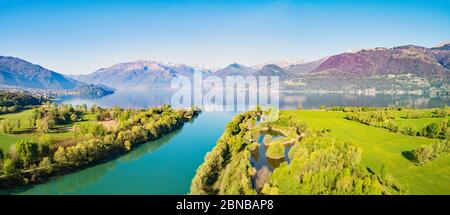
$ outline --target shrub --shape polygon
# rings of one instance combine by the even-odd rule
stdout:
[[[6,158],[3,162],[3,173],[6,175],[10,175],[16,172],[16,168],[14,160],[10,158]]]
[[[439,142],[428,145],[422,145],[418,147],[412,151],[413,158],[417,163],[421,165],[433,160],[434,160],[441,156],[448,154],[450,151],[450,142],[449,140],[445,140]]]
[[[273,159],[280,159],[284,157],[284,145],[280,142],[274,142],[269,145],[267,150],[266,153],[266,157]]]

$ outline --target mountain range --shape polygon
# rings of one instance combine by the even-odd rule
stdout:
[[[47,69],[43,67],[15,57],[10,57],[0,56],[0,85],[8,87],[14,87],[32,89],[60,90],[73,91],[86,95],[101,96],[112,93],[114,92],[111,88],[104,86],[85,83],[65,76],[61,74]]]
[[[411,45],[388,48],[363,49],[353,52],[347,52],[327,57],[314,61],[293,60],[271,61],[265,64],[250,66],[234,63],[222,69],[213,69],[203,66],[194,66],[185,64],[157,61],[145,60],[123,63],[119,63],[107,68],[102,68],[88,75],[65,76],[17,58],[7,57],[0,57],[0,84],[24,86],[35,88],[62,89],[78,89],[88,86],[105,89],[109,86],[119,89],[141,87],[167,87],[174,77],[183,76],[192,77],[195,71],[201,71],[205,76],[214,75],[221,77],[237,75],[244,76],[279,76],[281,82],[280,87],[286,90],[349,90],[373,88],[384,90],[426,90],[432,87],[442,88],[448,92],[450,72],[450,43],[437,47],[429,48]]]
[[[147,86],[160,87],[169,85],[172,78],[180,76],[192,77],[196,70],[204,73],[205,74],[209,74],[213,72],[209,69],[201,66],[191,66],[177,63],[153,61],[145,61],[142,60],[134,62],[120,63],[107,68],[102,68],[88,75],[72,76],[74,78],[78,80],[90,83],[107,85],[116,87],[117,88],[125,88]]]

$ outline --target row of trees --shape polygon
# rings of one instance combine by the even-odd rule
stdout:
[[[402,133],[406,135],[415,136],[422,136],[432,138],[439,138],[444,139],[450,137],[450,132],[449,123],[447,119],[437,122],[432,122],[421,129],[417,129],[414,127],[407,125],[403,125],[401,126],[389,120],[395,118],[389,112],[381,111],[377,111],[373,112],[359,112],[347,113],[343,118],[354,121],[371,126],[377,127],[384,128],[392,132],[398,132]]]
[[[250,174],[252,170],[250,159],[251,154],[249,148],[251,146],[250,141],[256,138],[250,129],[256,122],[256,114],[252,111],[235,116],[227,125],[223,134],[216,144],[212,151],[208,153],[205,157],[204,163],[197,169],[195,176],[191,184],[190,193],[193,194],[255,194],[256,192],[252,187]]]
[[[363,107],[365,106],[360,107],[356,107],[340,106],[333,106],[329,108],[327,108],[325,109],[329,111],[333,111],[352,112],[358,112],[377,111],[386,111],[399,110],[397,111],[403,110],[403,108],[395,107]]]

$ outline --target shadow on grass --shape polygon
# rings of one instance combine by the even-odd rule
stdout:
[[[404,151],[401,153],[403,157],[410,161],[414,163],[417,163],[414,158],[414,156],[412,152],[410,151]]]
[[[35,129],[33,128],[27,128],[29,129],[25,129],[13,131],[13,134],[19,134],[17,135],[24,134],[30,134],[35,132]]]

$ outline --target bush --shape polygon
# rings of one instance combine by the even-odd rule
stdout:
[[[280,159],[284,157],[284,145],[280,142],[274,142],[268,146],[268,148],[266,152],[266,157],[273,159]]]
[[[428,145],[422,145],[418,147],[412,151],[413,158],[418,164],[422,165],[426,163],[436,159],[441,156],[448,154],[450,150],[450,145],[449,140],[445,140],[439,142]]]
[[[9,158],[6,158],[3,162],[3,173],[6,175],[10,175],[16,172],[16,168],[14,160]]]

